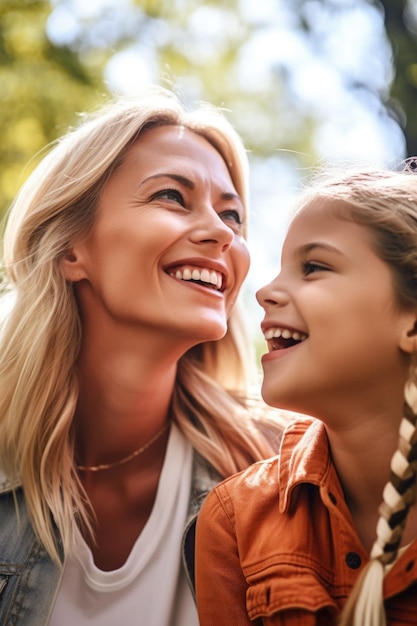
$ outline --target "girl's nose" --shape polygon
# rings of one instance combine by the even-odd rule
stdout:
[[[283,288],[279,280],[280,276],[279,275],[269,283],[259,289],[256,293],[256,298],[261,307],[265,309],[272,306],[283,306],[288,300],[288,296],[286,292]]]

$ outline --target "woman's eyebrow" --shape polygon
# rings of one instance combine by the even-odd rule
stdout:
[[[193,190],[195,189],[195,183],[191,180],[181,175],[176,174],[172,173],[160,173],[149,176],[140,183],[138,187],[144,184],[148,181],[153,179],[162,178],[169,178],[181,184],[187,188]],[[242,200],[238,194],[233,192],[221,192],[221,198],[227,201],[232,200],[236,200],[242,204]]]
[[[160,173],[149,176],[141,182],[139,186],[143,185],[145,183],[150,180],[158,178],[170,178],[175,181],[180,183],[186,187],[190,189],[195,189],[195,184],[191,180],[181,175],[170,173]]]
[[[222,199],[225,200],[236,200],[240,203],[242,204],[242,201],[240,197],[237,193],[227,192],[225,192],[221,194]]]

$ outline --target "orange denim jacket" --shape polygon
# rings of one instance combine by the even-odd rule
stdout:
[[[202,508],[197,524],[196,567],[196,589],[200,626],[258,626],[262,625],[299,626],[333,626],[361,570],[369,558],[352,525],[352,521],[335,468],[331,460],[326,430],[320,421],[307,418],[292,423],[285,431],[279,456],[255,464],[248,469],[224,481],[209,494]],[[386,576],[384,583],[384,595],[388,626],[417,624],[417,540],[401,556]]]

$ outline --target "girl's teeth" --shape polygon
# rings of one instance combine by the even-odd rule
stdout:
[[[297,341],[301,341],[305,339],[306,335],[297,331],[292,332],[288,329],[274,328],[269,328],[264,334],[266,340],[270,340],[274,338],[279,338],[281,337],[285,339],[292,339]]]
[[[276,329],[270,328],[272,329],[267,330],[265,334],[265,339],[269,340],[273,338],[277,338],[281,337],[282,333],[281,329]]]

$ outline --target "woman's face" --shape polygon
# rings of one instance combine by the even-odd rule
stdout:
[[[348,406],[353,402],[365,407],[374,392],[375,406],[383,396],[382,390],[402,389],[408,371],[407,332],[413,329],[415,317],[414,312],[401,309],[396,300],[390,268],[375,253],[371,231],[353,222],[338,218],[332,210],[332,203],[315,200],[297,215],[290,226],[283,248],[280,274],[268,285],[259,290],[257,297],[265,312],[262,328],[268,345],[268,352],[262,359],[264,372],[263,395],[268,403],[313,415],[334,414],[337,407]],[[356,411],[356,419],[361,419],[362,411]]]
[[[134,328],[135,332],[144,331],[148,337],[153,333],[164,336],[166,342],[183,341],[187,347],[203,341],[220,339],[226,332],[227,320],[249,267],[249,255],[242,234],[245,211],[222,157],[206,139],[182,127],[163,126],[145,130],[128,151],[123,162],[113,174],[103,190],[98,207],[97,219],[90,235],[85,241],[75,242],[64,264],[66,278],[78,283],[77,292],[84,322],[91,319],[96,325],[105,320],[104,328]]]

